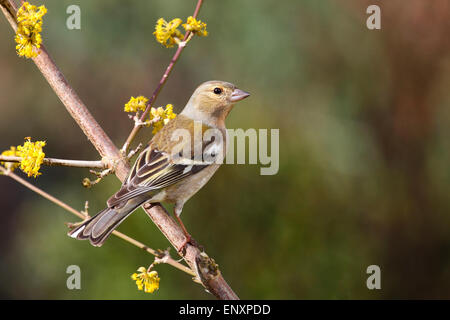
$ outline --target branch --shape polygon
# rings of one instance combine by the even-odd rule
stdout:
[[[47,193],[41,189],[31,184],[18,176],[11,171],[0,166],[0,172],[6,176],[10,177],[26,187],[52,202],[63,208],[73,214],[84,220],[86,217],[84,214],[76,210],[60,200]],[[159,252],[128,236],[122,233],[114,230],[112,234],[116,236],[157,257],[161,256]],[[196,275],[192,270],[184,265],[179,263],[169,256],[165,255],[164,263],[166,263],[190,275],[195,277]]]
[[[130,168],[129,165],[118,149],[96,121],[82,102],[73,89],[68,83],[49,55],[43,44],[40,55],[33,59],[33,60],[50,85],[71,115],[97,150],[100,154],[107,161],[108,165],[114,168],[116,176],[123,182]],[[212,259],[208,258],[196,247],[188,243],[183,257],[192,270],[195,270],[207,290],[220,299],[239,299],[223,278]],[[186,240],[183,232],[180,226],[173,220],[162,206],[158,204],[148,204],[143,206],[147,214],[176,249],[181,248]],[[15,31],[17,27],[15,21],[15,14],[17,7],[9,0],[0,0],[0,7]],[[162,80],[155,93],[155,99],[166,80]],[[199,0],[196,7],[197,14],[203,0]],[[11,5],[15,12],[13,12],[7,9]]]
[[[54,166],[64,166],[71,167],[86,168],[105,169],[108,167],[103,161],[95,161],[73,160],[63,159],[47,158],[43,158],[43,165]],[[14,156],[6,156],[0,155],[0,161],[5,162],[21,162],[23,158]]]
[[[158,85],[154,91],[147,104],[146,108],[139,119],[141,123],[145,121],[145,119],[158,96],[167,80],[175,64],[178,60],[182,52],[186,46],[186,40],[190,37],[191,33],[190,31],[187,31],[184,36],[182,41],[178,47],[167,68],[165,72],[160,80]],[[135,125],[123,146],[121,151],[125,155],[132,142],[142,126],[140,126],[135,123]],[[198,0],[193,16],[195,18],[196,18],[204,0]]]

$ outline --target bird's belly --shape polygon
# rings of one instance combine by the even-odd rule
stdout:
[[[220,166],[220,164],[211,164],[211,165],[197,173],[165,189],[165,201],[173,203],[182,204],[184,203],[200,189],[205,185],[217,170]]]

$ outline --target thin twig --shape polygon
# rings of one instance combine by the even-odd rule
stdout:
[[[104,162],[100,161],[96,161],[74,160],[62,159],[48,158],[43,158],[43,165],[54,166],[65,166],[70,167],[87,168],[104,169],[108,167]],[[21,162],[23,158],[14,156],[4,156],[0,155],[0,161],[5,162]]]
[[[140,123],[145,122],[145,119],[149,112],[155,101],[169,77],[174,66],[178,60],[182,52],[186,46],[185,42],[189,37],[192,31],[187,31],[184,36],[182,41],[183,45],[179,45],[167,68],[154,91],[147,104],[146,108],[142,114],[140,118]],[[143,126],[135,125],[132,130],[123,146],[121,150],[122,154],[126,154],[129,148],[135,137],[141,128]],[[198,0],[193,16],[195,18],[196,18],[202,5],[203,0]]]
[[[86,217],[83,213],[75,209],[58,199],[39,188],[33,185],[27,181],[15,174],[11,171],[0,166],[0,172],[4,175],[9,177],[15,180],[29,189],[61,207],[66,210],[80,218],[84,220]],[[160,252],[151,248],[136,240],[118,231],[113,231],[112,234],[141,249],[157,257],[160,257]],[[164,261],[168,264],[192,276],[196,276],[194,272],[189,268],[170,257],[167,257]]]

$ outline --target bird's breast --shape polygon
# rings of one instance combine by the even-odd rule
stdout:
[[[166,188],[165,197],[165,201],[176,203],[184,203],[205,185],[218,169],[220,166],[220,164],[211,164],[206,168],[195,174],[173,185]]]

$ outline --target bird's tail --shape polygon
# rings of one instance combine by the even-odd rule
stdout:
[[[122,221],[126,219],[133,211],[147,200],[144,198],[135,198],[128,201],[125,205],[121,206],[109,207],[101,211],[94,216],[87,220],[77,227],[69,232],[68,235],[73,238],[81,240],[89,239],[91,244],[94,246],[102,246],[108,237]]]

